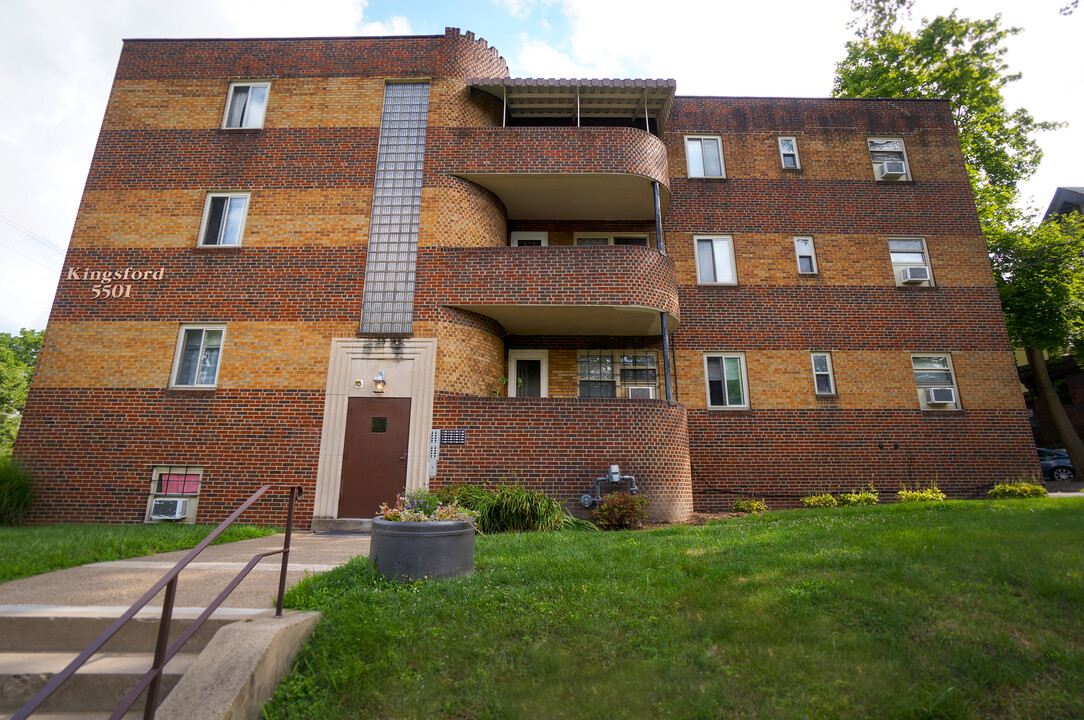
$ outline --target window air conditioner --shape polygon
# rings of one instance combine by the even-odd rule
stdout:
[[[926,388],[925,392],[927,404],[955,404],[955,393],[954,388],[948,387],[942,388]]]
[[[185,498],[157,498],[153,500],[150,517],[153,520],[173,520],[184,519],[187,515],[189,499]]]
[[[880,177],[883,179],[898,179],[906,176],[906,164],[902,161],[886,161],[882,163]]]
[[[653,399],[654,395],[654,386],[631,386],[627,388],[627,397],[631,399]]]
[[[928,267],[924,266],[912,266],[903,268],[900,272],[901,281],[905,284],[920,284],[930,281],[930,276]]]

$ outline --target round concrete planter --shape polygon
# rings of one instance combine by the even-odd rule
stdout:
[[[377,571],[388,578],[408,581],[427,578],[440,579],[467,576],[475,571],[475,529],[465,521],[400,522],[373,518],[371,532],[370,559]]]

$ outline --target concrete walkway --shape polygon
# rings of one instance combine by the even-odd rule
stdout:
[[[54,610],[92,607],[99,611],[118,607],[117,616],[140,597],[189,551],[177,551],[122,560],[98,563],[46,573],[0,584],[0,610],[21,606],[50,605]],[[282,548],[282,534],[208,547],[180,574],[175,604],[178,609],[204,608],[256,554]],[[305,576],[332,569],[358,555],[368,555],[370,536],[361,534],[317,534],[301,532],[293,534],[287,587],[294,585]],[[223,603],[223,608],[246,609],[273,609],[277,590],[281,556],[273,556],[262,561]],[[150,602],[150,606],[161,607],[161,595]]]

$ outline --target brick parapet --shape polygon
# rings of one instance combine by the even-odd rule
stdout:
[[[449,305],[593,305],[649,307],[677,315],[679,311],[673,261],[649,248],[623,246],[619,247],[517,247],[420,250],[418,254],[415,308]]]
[[[1037,477],[1039,468],[1025,410],[975,410],[931,412],[881,409],[859,410],[781,410],[713,411],[690,409],[688,419],[695,506],[698,511],[728,511],[737,496],[765,497],[773,509],[799,506],[800,496],[862,489],[872,483],[882,494],[882,501],[892,501],[900,488],[936,484],[952,498],[981,497],[992,484],[1016,477]]]
[[[556,499],[574,501],[589,490],[593,479],[604,474],[611,464],[619,464],[623,473],[632,474],[650,503],[648,513],[654,519],[678,521],[687,517],[692,507],[685,406],[669,406],[664,401],[485,397],[438,393],[434,405],[434,428],[465,429],[465,445],[442,445],[437,477],[430,486],[437,487],[453,483],[485,483],[518,482],[543,491]]]
[[[34,386],[14,452],[35,476],[36,501],[30,518],[31,522],[72,522],[143,523],[154,465],[185,464],[204,467],[204,478],[199,497],[198,522],[219,523],[262,484],[301,485],[305,494],[295,516],[299,527],[307,527],[312,513],[324,395],[323,390],[242,390],[190,393],[151,389],[91,388],[49,388]],[[243,516],[243,522],[280,525],[285,521],[281,502],[262,502]]]

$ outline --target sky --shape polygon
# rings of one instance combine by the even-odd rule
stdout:
[[[479,0],[306,0],[4,0],[0,4],[0,201],[0,332],[45,328],[106,104],[123,39],[443,34],[445,26],[469,30],[499,49],[514,77],[624,77],[677,79],[677,95],[825,97],[830,94],[835,69],[852,34],[850,0],[776,0],[770,3],[745,0]],[[1025,29],[1007,42],[1009,67],[1023,76],[1004,90],[1010,108],[1025,107],[1039,120],[1068,122],[1068,126],[1037,137],[1046,155],[1036,175],[1021,188],[1033,206],[1044,210],[1058,186],[1084,186],[1084,168],[1079,167],[1084,145],[1084,99],[1075,70],[1080,39],[1084,37],[1084,8],[1067,17],[1057,11],[1067,0],[916,0],[912,22],[957,10],[960,16],[979,19],[1002,13],[1004,24]]]

